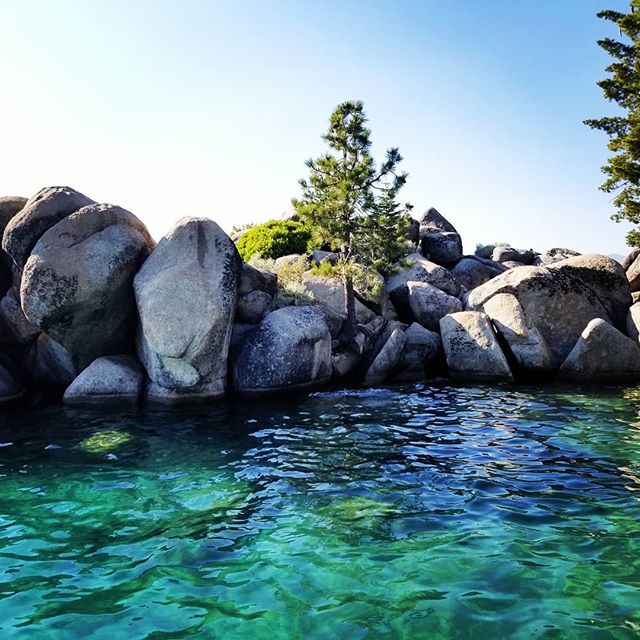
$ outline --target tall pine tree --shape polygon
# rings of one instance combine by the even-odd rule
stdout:
[[[371,143],[369,129],[365,127],[367,120],[361,101],[348,101],[340,104],[331,116],[328,131],[322,136],[330,150],[320,157],[305,162],[310,171],[309,179],[301,179],[302,197],[291,202],[300,216],[310,227],[318,244],[327,244],[339,249],[341,273],[344,287],[345,313],[346,318],[341,334],[342,341],[349,342],[357,331],[352,264],[355,259],[377,268],[387,266],[395,256],[403,253],[406,242],[406,209],[396,204],[396,196],[406,182],[407,174],[396,170],[402,158],[397,148],[388,149],[383,163],[378,167],[370,153]]]
[[[608,146],[613,153],[602,170],[608,177],[600,188],[605,192],[616,194],[613,201],[617,210],[612,217],[615,221],[627,220],[634,224],[640,224],[640,0],[631,0],[629,13],[607,10],[597,13],[598,17],[614,22],[618,27],[624,43],[609,37],[598,41],[599,46],[615,59],[607,68],[608,77],[598,83],[607,99],[616,103],[623,111],[622,115],[585,120],[587,126],[604,131],[610,138]],[[627,236],[627,242],[633,246],[640,246],[640,230],[632,230]]]

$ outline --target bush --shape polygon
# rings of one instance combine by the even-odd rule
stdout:
[[[278,275],[278,290],[274,300],[274,307],[279,308],[287,306],[304,306],[312,304],[315,296],[305,286],[302,280],[304,275],[308,268],[307,260],[303,257],[276,266],[275,259],[267,259],[254,255],[249,261],[250,265],[257,269],[270,271]]]
[[[273,220],[251,227],[238,239],[236,246],[241,256],[245,262],[255,255],[268,259],[276,259],[286,255],[306,252],[308,242],[311,236],[310,230],[300,222],[289,220]]]

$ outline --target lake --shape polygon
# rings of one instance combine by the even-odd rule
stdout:
[[[640,390],[631,387],[497,386],[444,386],[412,385],[370,390],[334,390],[272,401],[238,401],[197,408],[83,409],[56,406],[3,410],[0,415],[0,637],[26,639],[263,639],[456,638],[483,639],[597,639],[640,638]]]

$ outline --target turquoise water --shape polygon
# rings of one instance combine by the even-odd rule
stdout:
[[[200,639],[358,638],[593,639],[640,638],[640,392],[621,387],[581,390],[573,388],[427,387],[422,385],[367,391],[325,392],[275,403],[253,402],[179,411],[156,409],[113,411],[61,408],[0,412],[0,638]]]

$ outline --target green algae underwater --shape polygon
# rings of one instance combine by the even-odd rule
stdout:
[[[229,403],[191,409],[83,409],[59,407],[3,410],[0,416],[0,637],[24,639],[264,639],[316,638],[623,639],[640,637],[640,390],[624,387],[436,387],[413,385],[373,390],[333,391],[271,402]]]

